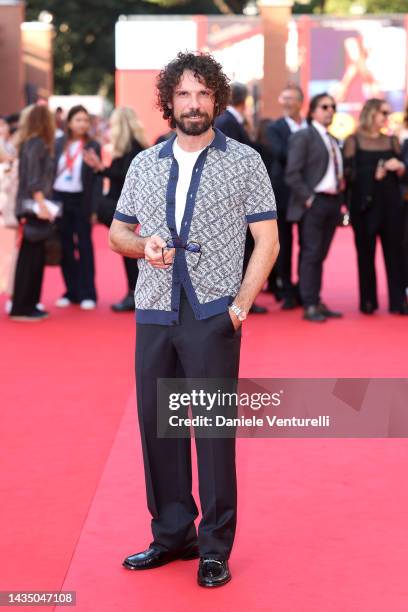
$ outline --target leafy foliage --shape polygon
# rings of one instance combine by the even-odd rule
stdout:
[[[352,5],[360,5],[365,11],[365,13],[382,13],[386,14],[401,13],[408,13],[408,0],[299,0],[299,2],[295,2],[293,12],[297,14],[302,13],[306,13],[350,15]]]
[[[114,99],[114,31],[115,23],[121,15],[210,14],[219,14],[227,9],[235,13],[241,13],[248,0],[26,0],[26,20],[37,20],[41,11],[48,11],[53,17],[53,24],[55,28],[54,61],[54,74],[55,92],[59,94],[90,94],[99,93]],[[300,0],[294,6],[294,13],[334,13],[349,14],[350,7],[356,0]],[[408,11],[408,0],[358,0],[366,6],[367,12],[383,12],[388,13]]]
[[[41,12],[46,11],[52,14],[55,30],[54,53],[54,72],[55,94],[92,94],[99,93],[114,99],[114,31],[115,23],[121,15],[161,14],[220,14],[216,4],[210,0],[81,0],[26,0],[26,17],[28,21],[37,20]],[[241,12],[247,1],[235,0],[223,1],[233,11]]]

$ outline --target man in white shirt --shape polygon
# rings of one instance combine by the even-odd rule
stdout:
[[[241,325],[270,271],[278,252],[275,197],[264,164],[256,151],[226,136],[213,125],[215,117],[225,109],[229,93],[228,81],[219,64],[208,54],[180,53],[161,71],[157,84],[159,107],[175,133],[171,139],[139,153],[130,166],[110,231],[110,244],[115,251],[139,260],[139,274],[135,298],[137,324],[136,360],[137,402],[145,471],[147,500],[152,519],[153,541],[147,550],[127,556],[122,565],[128,570],[149,570],[179,559],[187,560],[200,557],[197,580],[201,587],[220,587],[232,579],[228,564],[236,529],[237,489],[235,467],[235,439],[217,435],[195,436],[202,517],[197,531],[195,523],[199,510],[191,492],[191,446],[188,430],[186,437],[160,436],[157,431],[164,405],[158,401],[158,383],[162,378],[212,379],[234,381],[238,378]],[[242,274],[245,239],[248,226],[254,237],[255,247],[243,281]],[[140,235],[135,234],[136,223],[140,223]]]
[[[321,301],[320,295],[322,280],[323,263],[328,253],[339,218],[341,203],[341,192],[343,188],[343,170],[341,153],[336,139],[328,133],[328,129],[332,122],[335,111],[335,100],[325,92],[313,97],[310,102],[308,117],[308,127],[293,134],[290,139],[285,179],[291,190],[287,220],[299,222],[301,242],[300,276],[299,285],[301,299],[304,307],[304,319],[314,322],[324,322],[329,318],[338,318],[342,314],[331,310]]]
[[[302,114],[302,108],[304,97],[302,89],[294,84],[288,84],[282,91],[278,100],[283,112],[283,116],[270,123],[267,128],[266,133],[267,145],[272,159],[268,170],[276,197],[278,213],[278,224],[280,240],[280,253],[274,270],[272,274],[276,273],[280,296],[283,300],[281,309],[288,310],[299,307],[299,299],[298,286],[292,280],[293,222],[287,220],[287,214],[290,190],[284,179],[287,160],[289,141],[292,134],[309,126]],[[269,278],[269,286],[272,287],[273,278]]]

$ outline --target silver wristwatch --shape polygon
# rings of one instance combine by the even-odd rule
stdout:
[[[234,303],[232,303],[229,307],[234,313],[241,322],[245,320],[247,317],[247,312],[239,307]]]

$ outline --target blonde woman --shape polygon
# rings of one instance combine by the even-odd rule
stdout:
[[[132,108],[119,107],[113,111],[110,120],[112,162],[109,167],[105,167],[101,161],[92,151],[88,151],[84,157],[84,161],[100,174],[110,179],[110,188],[105,200],[101,220],[109,227],[112,221],[117,202],[120,196],[128,169],[134,157],[141,151],[149,146],[143,128]],[[137,260],[125,257],[124,262],[128,287],[128,291],[125,297],[119,302],[111,306],[112,310],[116,312],[134,311],[134,294],[138,273]]]
[[[27,138],[27,121],[31,111],[36,105],[29,105],[22,110],[19,117],[18,127],[14,134],[11,134],[9,125],[4,120],[0,119],[0,160],[5,175],[2,187],[4,201],[3,216],[6,227],[13,228],[18,227],[18,221],[15,215],[16,202],[18,182],[18,149]]]
[[[377,237],[381,240],[387,275],[390,312],[408,315],[408,308],[404,289],[403,266],[403,208],[400,187],[400,181],[405,172],[405,166],[401,159],[400,146],[397,138],[383,133],[386,128],[390,111],[388,103],[380,99],[374,98],[366,101],[362,110],[358,131],[346,139],[344,147],[344,168],[350,196],[350,216],[355,236],[358,264],[360,300],[360,310],[365,314],[373,314],[378,307],[376,282],[375,257]]]
[[[17,178],[16,169],[17,163],[16,154],[16,150],[10,140],[10,129],[6,120],[0,116],[0,215],[6,228],[16,228],[18,223],[14,213],[17,185]]]

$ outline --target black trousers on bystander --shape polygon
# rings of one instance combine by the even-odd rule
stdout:
[[[340,196],[324,194],[316,194],[312,206],[304,214],[300,222],[301,250],[299,270],[300,271],[299,286],[301,299],[304,307],[315,306],[319,304],[322,281],[323,263],[327,256],[339,219],[341,201]]]
[[[11,316],[21,316],[30,315],[35,309],[36,305],[40,300],[45,263],[45,241],[33,242],[29,242],[23,238],[19,253],[16,268],[13,295],[13,304],[11,312]]]

